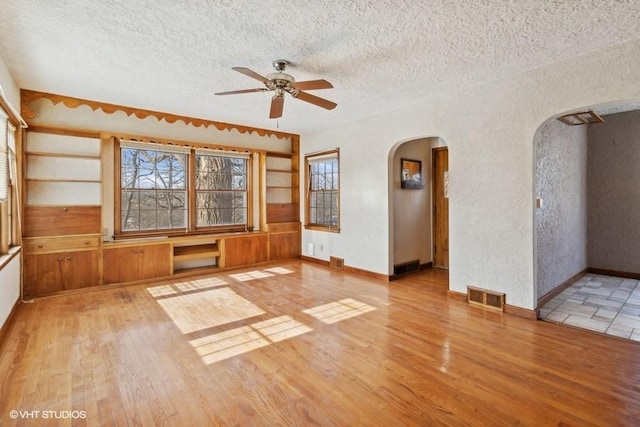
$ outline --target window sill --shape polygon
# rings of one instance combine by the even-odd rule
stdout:
[[[13,260],[21,251],[21,247],[20,246],[17,246],[10,248],[8,254],[0,255],[0,270],[1,270]]]
[[[340,228],[336,228],[328,227],[317,225],[308,224],[303,227],[308,230],[319,231],[335,233],[340,233]]]

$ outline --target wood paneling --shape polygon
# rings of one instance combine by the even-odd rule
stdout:
[[[169,244],[164,244],[160,245],[143,246],[139,248],[140,255],[140,279],[144,279],[156,277],[161,277],[170,275],[171,271],[170,260],[171,253],[171,248]]]
[[[301,256],[301,245],[300,241],[301,237],[299,232],[295,233],[287,233],[273,234],[269,236],[270,252],[270,258],[272,261],[290,258],[295,258]]]
[[[101,206],[25,206],[25,236],[30,237],[64,235],[87,234],[101,233]]]
[[[270,223],[293,222],[299,221],[299,205],[293,203],[291,204],[267,204],[267,222]]]
[[[24,292],[25,298],[40,297],[63,291],[98,285],[99,281],[98,260],[99,250],[87,250],[85,251],[77,251],[37,254],[25,254],[25,260],[24,269],[25,273],[24,286]]]
[[[69,249],[88,248],[98,248],[100,243],[100,236],[69,236],[67,237],[25,238],[23,244],[25,252],[35,252],[60,251]]]
[[[28,298],[45,295],[64,290],[63,281],[64,253],[53,253],[51,254],[25,254],[24,259],[24,297]]]
[[[269,234],[269,252],[270,260],[277,260],[300,257],[301,253],[301,226],[299,222],[292,222],[290,223],[278,223],[268,224]]]
[[[104,248],[103,253],[104,283],[107,284],[128,282],[157,277],[163,277],[171,275],[171,246],[167,243],[163,244],[132,246]]]
[[[264,234],[259,235],[227,238],[225,240],[225,267],[232,267],[253,264],[268,261],[268,235]]]
[[[64,254],[65,258],[64,265],[64,290],[77,289],[85,287],[95,286],[99,284],[98,269],[99,252],[96,250],[83,251],[69,252]]]
[[[68,408],[55,407],[51,410],[85,410],[87,425],[201,425],[444,426],[636,426],[640,412],[638,385],[640,344],[552,323],[531,320],[478,309],[448,298],[446,271],[435,269],[418,272],[388,283],[299,261],[288,261],[233,271],[233,276],[271,271],[258,279],[239,281],[224,272],[202,277],[200,283],[225,283],[224,288],[198,288],[174,279],[145,285],[44,299],[20,305],[0,356],[0,412],[6,425],[32,425],[43,420],[10,420],[9,411],[48,408],[54,402],[67,402]],[[214,295],[217,289],[260,308],[264,314],[209,327],[186,334],[177,326],[188,321],[189,311],[166,309],[188,303],[194,292]],[[343,319],[329,324],[304,311],[340,301],[368,309],[353,314],[343,310]],[[246,329],[255,339],[235,342],[235,354],[212,361],[228,337],[242,338]],[[226,309],[226,300],[202,308],[209,316]],[[272,322],[286,316],[304,327],[275,335],[294,322]],[[148,291],[161,286],[174,293],[155,297]],[[271,321],[271,327],[258,329],[254,324]],[[258,348],[249,347],[258,340],[265,344]]]

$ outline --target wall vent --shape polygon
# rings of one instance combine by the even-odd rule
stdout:
[[[505,294],[499,292],[473,287],[469,286],[467,293],[468,304],[480,306],[500,311],[504,311],[505,299]]]
[[[410,272],[419,270],[420,268],[420,261],[416,259],[416,260],[394,265],[394,275],[398,275]]]
[[[329,266],[332,268],[340,269],[344,269],[344,260],[345,259],[336,257],[330,256],[329,262]]]
[[[571,126],[580,125],[584,125],[596,123],[604,123],[604,119],[592,110],[588,111],[568,114],[558,118],[562,122],[566,124]]]

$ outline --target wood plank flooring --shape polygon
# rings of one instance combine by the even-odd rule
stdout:
[[[430,270],[387,283],[296,260],[207,276],[39,300],[21,306],[0,353],[0,425],[149,426],[261,425],[306,426],[429,426],[434,425],[637,426],[640,421],[640,344],[556,325],[486,311],[446,298],[447,272]]]

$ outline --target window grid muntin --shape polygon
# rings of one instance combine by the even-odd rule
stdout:
[[[120,177],[121,183],[121,232],[187,229],[188,225],[187,193],[188,171],[188,154],[166,151],[160,149],[147,149],[128,147],[121,147]]]
[[[317,159],[307,157],[309,180],[309,188],[307,212],[308,212],[307,225],[314,226],[325,227],[331,229],[335,229],[339,228],[339,162],[337,157],[331,156],[332,157]]]
[[[223,156],[215,154],[196,153],[195,164],[195,177],[196,187],[195,192],[196,228],[209,227],[246,225],[248,217],[248,158],[242,157]]]

